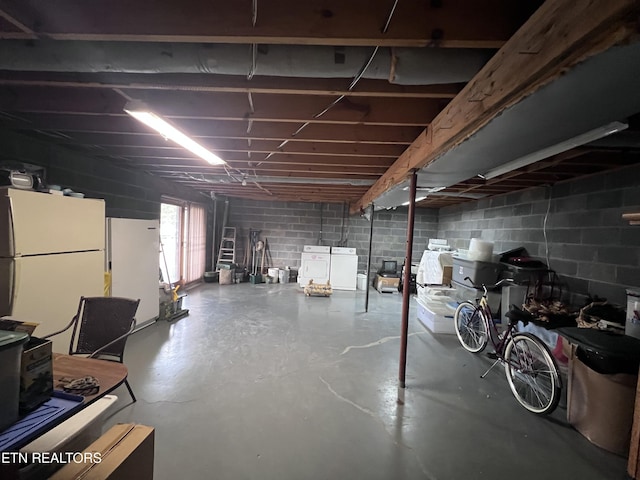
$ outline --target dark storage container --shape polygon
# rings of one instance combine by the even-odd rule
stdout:
[[[53,393],[52,341],[31,337],[24,347],[21,363],[20,392],[19,409],[20,413],[28,413],[50,399]]]
[[[29,334],[22,332],[6,331],[0,330],[0,432],[12,424],[18,419],[19,405],[20,379],[20,371],[22,351],[23,344],[27,342],[29,338]]]

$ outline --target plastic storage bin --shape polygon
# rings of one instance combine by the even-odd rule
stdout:
[[[29,340],[29,335],[23,332],[4,331],[0,330],[0,364],[2,367],[0,370],[0,402],[0,431],[17,421],[19,409],[20,375],[21,360],[23,345]]]
[[[483,284],[488,286],[492,286],[497,282],[499,274],[503,267],[499,263],[484,262],[465,259],[458,257],[453,257],[453,267],[452,280],[462,285],[471,286],[474,284],[479,288]],[[466,280],[466,276],[470,278],[473,284]]]
[[[430,302],[428,303],[416,298],[417,319],[428,329],[433,333],[448,334],[455,334],[454,318],[455,310],[446,303],[440,302]]]

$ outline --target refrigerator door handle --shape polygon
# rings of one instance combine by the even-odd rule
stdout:
[[[10,242],[9,246],[9,250],[12,256],[16,255],[15,231],[14,224],[14,212],[13,199],[9,196],[8,201],[9,199],[9,223],[8,227],[10,231],[9,242]]]
[[[15,296],[16,282],[16,260],[10,262],[9,269],[9,300],[8,307],[11,316],[13,314],[14,300]]]

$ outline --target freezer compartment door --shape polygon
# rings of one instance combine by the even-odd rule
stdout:
[[[13,288],[12,309],[9,317],[17,320],[35,322],[39,323],[35,335],[40,337],[64,328],[76,313],[81,296],[104,296],[104,253],[100,251],[93,251],[15,258],[13,262],[15,284]],[[52,337],[53,351],[67,354],[71,335],[69,330],[63,334]]]
[[[105,207],[103,199],[83,199],[8,188],[0,192],[0,257],[7,257],[91,250],[104,250],[105,234]]]
[[[124,297],[141,300],[136,315],[136,319],[138,324],[157,318],[159,314],[159,220],[144,220],[121,218],[107,218],[107,252],[108,266],[111,272],[111,295],[115,297]]]

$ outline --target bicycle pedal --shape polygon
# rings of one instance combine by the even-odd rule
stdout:
[[[497,360],[498,358],[498,356],[496,352],[489,352],[485,355],[487,355],[487,357],[493,360]]]

